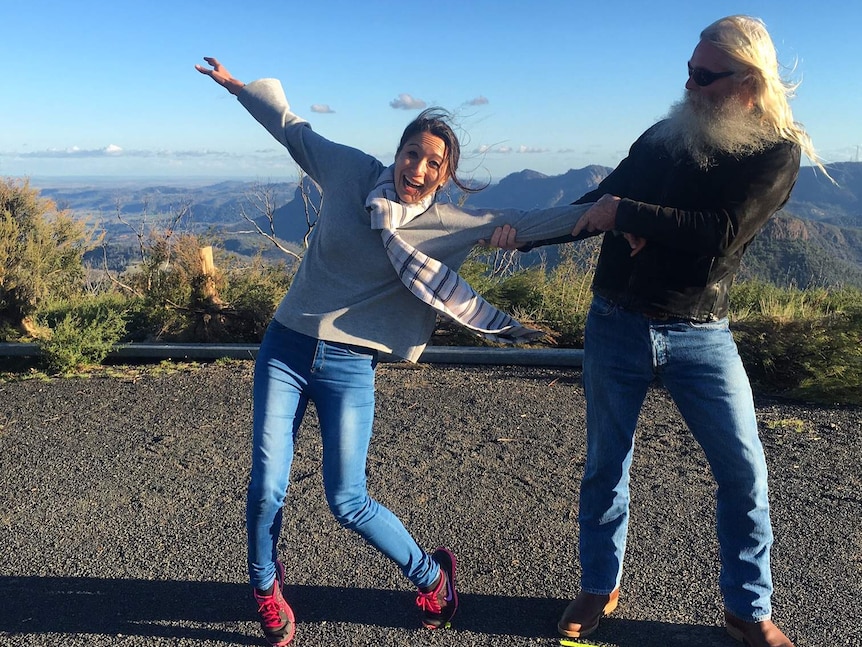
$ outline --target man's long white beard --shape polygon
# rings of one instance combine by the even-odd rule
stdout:
[[[689,156],[703,169],[713,165],[717,154],[728,154],[736,156],[745,156],[761,151],[780,138],[761,123],[756,113],[735,101],[729,100],[719,104],[712,104],[699,95],[687,93],[685,97],[673,104],[666,119],[653,131],[651,140],[665,145],[674,157]]]

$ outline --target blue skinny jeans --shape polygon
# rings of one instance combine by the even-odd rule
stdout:
[[[719,583],[727,610],[740,619],[752,622],[771,618],[770,549],[773,537],[769,513],[766,461],[759,437],[751,388],[726,319],[703,324],[677,319],[659,321],[624,309],[595,294],[586,323],[583,378],[587,405],[587,458],[581,486],[579,515],[580,537],[581,585],[583,591],[606,595],[621,583],[629,514],[629,474],[634,448],[634,431],[649,385],[658,378],[672,397],[693,436],[702,447],[716,482],[716,521],[721,563]]]
[[[315,402],[322,436],[324,491],[330,510],[342,526],[354,531],[398,565],[406,577],[419,588],[434,584],[440,567],[423,551],[394,514],[369,496],[366,487],[366,462],[374,418],[376,351],[347,344],[323,341],[296,332],[273,320],[260,346],[255,366],[252,465],[247,498],[248,568],[251,585],[266,590],[275,580],[275,562],[296,437],[309,401]]]

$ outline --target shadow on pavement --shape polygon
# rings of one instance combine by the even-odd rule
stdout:
[[[226,623],[256,623],[250,591],[246,584],[203,581],[159,581],[64,577],[8,577],[0,577],[0,632],[10,635],[69,634],[101,634],[175,639],[216,640],[243,645],[261,644],[255,626],[249,632],[218,628]],[[299,624],[346,623],[406,630],[417,629],[414,594],[406,591],[299,585],[287,585],[285,594],[297,611]],[[463,594],[455,625],[457,632],[556,640],[555,621],[568,601],[555,599]],[[673,644],[732,644],[720,628],[611,618],[604,619],[598,639],[605,642],[646,647]]]

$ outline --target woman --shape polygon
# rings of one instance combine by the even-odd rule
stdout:
[[[291,111],[279,81],[265,78],[246,85],[233,77],[215,58],[203,58],[210,65],[195,68],[227,89],[289,152],[305,173],[321,187],[324,198],[315,231],[296,275],[262,341],[255,368],[252,469],[247,501],[248,567],[263,631],[271,645],[288,645],[294,634],[294,614],[281,595],[285,573],[275,554],[293,454],[293,442],[309,400],[316,404],[322,437],[324,490],[330,509],[341,525],[354,531],[397,564],[417,589],[422,625],[432,629],[446,626],[458,607],[454,555],[443,547],[427,555],[392,513],[367,495],[366,460],[374,413],[374,375],[379,351],[416,362],[434,329],[437,312],[426,301],[455,318],[466,309],[471,321],[462,323],[494,339],[523,340],[535,334],[479,299],[457,296],[470,287],[460,283],[450,287],[456,302],[441,295],[435,280],[448,273],[437,261],[457,269],[480,239],[489,238],[496,226],[508,223],[518,228],[520,240],[538,240],[568,233],[589,204],[526,212],[510,210],[472,211],[436,201],[437,193],[449,180],[466,190],[456,173],[461,149],[457,138],[440,111],[425,111],[407,127],[398,146],[394,165],[388,168],[367,153],[326,140]],[[412,292],[424,287],[431,295]]]

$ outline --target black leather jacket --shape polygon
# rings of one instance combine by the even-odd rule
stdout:
[[[786,203],[797,178],[800,162],[800,147],[792,142],[781,142],[760,153],[740,158],[720,156],[713,165],[704,170],[690,160],[673,159],[664,147],[648,140],[648,130],[632,146],[627,157],[592,191],[580,198],[576,203],[593,202],[606,193],[623,198],[617,208],[616,229],[646,238],[647,245],[632,258],[629,243],[622,236],[608,231],[604,238],[593,284],[593,291],[625,308],[652,315],[678,317],[700,322],[712,321],[727,316],[728,292],[744,251],[767,220]],[[543,243],[565,242],[573,237]]]

